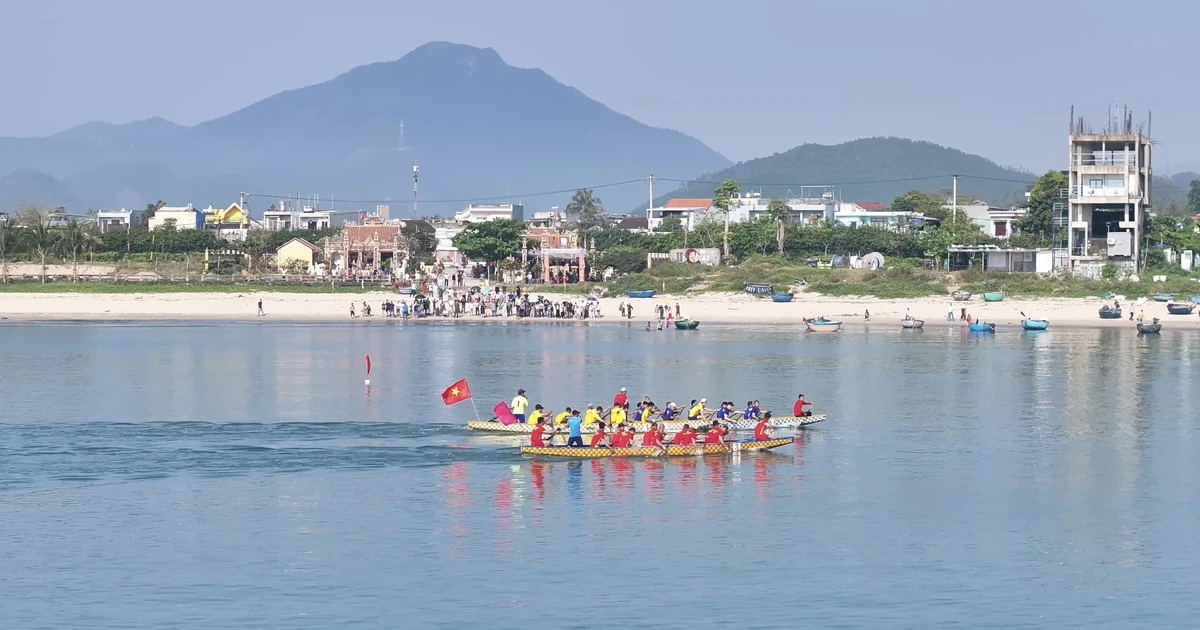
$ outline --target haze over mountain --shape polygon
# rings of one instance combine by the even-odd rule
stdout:
[[[623,181],[658,172],[695,174],[723,168],[731,162],[694,138],[673,130],[649,127],[612,110],[539,70],[509,67],[494,50],[435,41],[419,47],[397,61],[360,66],[321,84],[280,93],[217,119],[188,128],[157,118],[121,125],[93,122],[44,138],[0,138],[0,175],[20,170],[33,171],[0,188],[0,205],[9,206],[25,202],[72,206],[71,210],[114,206],[141,207],[160,198],[172,204],[222,205],[236,199],[240,191],[273,194],[312,194],[364,200],[394,199],[393,216],[411,213],[412,165],[420,164],[420,214],[449,214],[464,207],[466,201],[497,197],[537,207],[566,202],[570,193],[534,199],[521,194]],[[613,209],[632,208],[645,193],[637,185],[607,189],[602,198]],[[255,200],[254,210],[260,213],[271,200]],[[368,204],[341,204],[347,210]],[[437,204],[437,199],[464,200]]]

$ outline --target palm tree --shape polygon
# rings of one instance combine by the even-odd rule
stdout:
[[[48,221],[43,219],[29,226],[24,235],[31,247],[40,258],[41,266],[41,282],[46,283],[46,258],[54,251],[60,236],[58,231],[50,228]]]
[[[784,254],[784,247],[786,235],[785,223],[792,217],[792,210],[784,200],[776,198],[770,201],[765,214],[775,225],[775,234],[778,252],[782,257]]]
[[[0,269],[5,283],[8,283],[8,273],[7,258],[14,253],[18,244],[20,234],[15,219],[8,217],[4,217],[0,222]]]
[[[60,234],[57,244],[60,252],[71,257],[73,268],[73,280],[78,282],[78,269],[77,258],[79,254],[89,252],[98,239],[86,228],[73,219]]]
[[[604,210],[601,199],[595,197],[591,189],[578,189],[570,202],[566,207],[567,214],[579,214],[579,224],[581,229],[602,226],[604,222],[603,216]]]

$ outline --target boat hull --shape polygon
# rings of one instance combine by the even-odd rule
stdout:
[[[1122,319],[1122,314],[1120,310],[1100,310],[1099,315],[1100,319]]]
[[[774,292],[773,287],[767,284],[759,284],[756,283],[752,284],[745,284],[743,289],[747,292],[753,294],[770,294]]]
[[[506,425],[500,422],[482,421],[469,421],[466,426],[470,430],[498,433],[530,434],[536,425],[525,423],[517,423]],[[814,414],[806,417],[785,416],[775,417],[768,422],[768,427],[775,429],[789,429],[800,428],[826,420],[826,414]],[[684,424],[695,426],[711,424],[711,420],[698,422],[678,421],[661,421],[664,432],[671,433],[679,432]],[[732,431],[753,430],[759,420],[731,420],[726,423]],[[637,432],[642,433],[649,429],[650,423],[634,422],[632,425]],[[584,434],[596,433],[597,424],[585,424],[580,428]]]
[[[985,324],[969,323],[968,326],[971,332],[995,333],[995,328],[993,324]]]
[[[1005,294],[1002,292],[989,292],[983,294],[983,298],[985,302],[1000,302],[1005,298]]]
[[[1160,333],[1163,324],[1143,324],[1139,323],[1136,327],[1139,334],[1156,334]]]
[[[1190,303],[1176,303],[1168,304],[1167,309],[1169,314],[1178,315],[1188,315],[1192,313],[1196,307],[1196,304]]]
[[[662,456],[677,457],[703,455],[726,454],[736,452],[759,451],[777,448],[794,443],[795,437],[784,437],[776,439],[741,442],[728,442],[724,444],[700,444],[692,446],[668,445],[663,448],[637,446],[620,448],[602,447],[597,448],[554,446],[547,447],[525,446],[520,447],[520,451],[523,455],[572,458],[654,457]]]
[[[1192,295],[1194,296],[1189,296],[1188,300],[1194,304],[1200,304],[1200,295]]]
[[[924,320],[912,319],[914,320],[902,320],[901,324],[903,329],[923,329]]]
[[[794,297],[792,293],[773,293],[771,296],[772,301],[782,303],[784,303],[792,301]]]
[[[698,328],[700,321],[698,320],[680,320],[674,322],[675,328],[681,330],[694,330]]]
[[[951,294],[952,299],[956,301],[969,301],[973,294],[969,291],[959,290],[955,291]]]
[[[806,323],[808,331],[819,333],[835,333],[840,331],[842,326],[842,322],[827,322],[815,323],[810,321]]]
[[[1151,298],[1157,302],[1170,302],[1174,301],[1175,297],[1174,295],[1164,294],[1156,294]]]
[[[627,297],[632,298],[653,298],[656,294],[656,290],[649,290],[645,291],[627,291],[626,293]]]
[[[1022,327],[1024,330],[1035,331],[1043,331],[1048,329],[1049,324],[1048,320],[1039,320],[1027,319],[1022,321]]]

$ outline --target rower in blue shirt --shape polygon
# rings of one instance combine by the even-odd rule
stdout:
[[[668,402],[662,413],[662,417],[664,421],[670,421],[677,417],[679,413],[678,407],[672,402]]]
[[[724,421],[728,419],[730,414],[730,410],[727,402],[722,402],[720,406],[715,413],[715,419]]]
[[[747,401],[746,407],[743,413],[743,418],[748,420],[756,418],[756,414],[757,410],[754,406],[753,401]]]

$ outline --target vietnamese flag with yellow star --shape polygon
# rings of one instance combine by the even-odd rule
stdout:
[[[452,405],[471,398],[471,395],[466,378],[459,380],[442,392],[442,399],[445,405]]]

